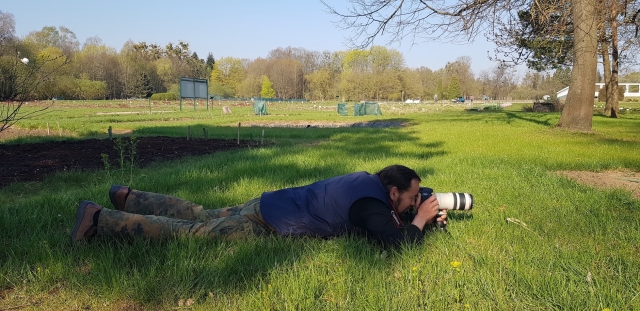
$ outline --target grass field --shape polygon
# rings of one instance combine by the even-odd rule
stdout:
[[[425,184],[439,192],[469,192],[475,196],[474,211],[449,214],[449,232],[430,232],[423,243],[397,251],[386,250],[354,236],[326,240],[269,237],[233,242],[178,237],[157,243],[145,240],[98,238],[86,245],[71,245],[68,240],[78,202],[87,198],[110,208],[108,190],[111,184],[125,182],[100,171],[89,173],[69,172],[51,177],[42,182],[15,184],[0,190],[0,310],[140,310],[144,309],[249,310],[640,310],[640,204],[628,191],[595,189],[553,173],[560,170],[600,171],[621,168],[640,172],[640,104],[619,105],[630,108],[615,119],[594,115],[592,133],[567,132],[555,128],[559,113],[524,113],[520,103],[497,111],[476,103],[477,111],[466,111],[471,106],[446,104],[381,104],[383,116],[338,117],[334,103],[268,103],[269,116],[255,116],[251,106],[212,102],[208,110],[200,103],[195,111],[185,103],[182,111],[175,105],[141,103],[56,103],[47,113],[19,123],[20,128],[51,132],[45,139],[106,138],[109,125],[117,135],[185,135],[188,127],[207,127],[210,137],[236,139],[239,125],[279,123],[300,124],[330,124],[373,121],[404,122],[404,127],[378,128],[283,128],[242,126],[240,135],[258,137],[264,129],[265,139],[274,145],[156,164],[137,171],[131,186],[136,189],[173,195],[214,208],[240,204],[269,190],[306,184],[323,178],[363,170],[374,172],[389,164],[403,164],[416,169]],[[10,144],[44,139],[27,138],[4,141]],[[223,105],[230,105],[233,114],[222,114]]]

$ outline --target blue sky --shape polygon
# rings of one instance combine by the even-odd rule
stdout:
[[[348,30],[341,30],[333,23],[338,18],[327,13],[323,4],[316,0],[284,1],[280,0],[264,1],[183,1],[109,0],[105,1],[79,0],[48,1],[34,0],[4,1],[0,10],[11,13],[15,16],[17,36],[22,37],[33,31],[41,30],[45,26],[65,26],[74,32],[82,45],[88,37],[98,36],[107,45],[119,51],[125,42],[130,39],[136,42],[145,41],[163,46],[169,42],[176,43],[181,40],[189,43],[191,49],[204,59],[210,51],[216,59],[227,56],[252,59],[266,57],[269,51],[281,47],[299,47],[314,51],[334,51],[347,50],[346,40],[352,33]],[[487,57],[487,51],[493,51],[493,45],[480,36],[471,44],[447,44],[439,42],[419,42],[412,46],[410,41],[388,45],[383,39],[374,43],[398,50],[404,55],[407,66],[413,68],[424,66],[434,70],[444,67],[447,62],[452,62],[460,56],[472,57],[472,69],[476,75],[495,66]],[[330,0],[337,9],[346,8],[347,1]]]

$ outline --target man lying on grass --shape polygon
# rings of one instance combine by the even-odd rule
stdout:
[[[421,201],[419,190],[421,180],[414,170],[401,165],[391,165],[372,175],[366,172],[358,172],[326,179],[304,186],[263,193],[260,197],[239,206],[220,209],[206,210],[200,205],[171,196],[133,190],[126,186],[113,185],[108,193],[115,210],[108,209],[90,201],[83,201],[79,204],[71,237],[72,242],[87,240],[97,235],[143,236],[150,238],[159,238],[177,235],[188,235],[232,239],[265,235],[330,237],[352,232],[363,233],[386,246],[395,246],[407,241],[413,242],[422,240],[425,225],[437,222],[446,222],[446,214],[438,216],[439,208],[436,196],[431,196],[419,206],[413,219],[406,217],[410,208],[417,206]]]

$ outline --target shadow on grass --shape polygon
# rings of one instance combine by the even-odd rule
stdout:
[[[254,292],[259,294],[271,283],[283,285],[290,273],[298,274],[299,279],[315,282],[314,273],[320,273],[318,277],[353,265],[379,271],[393,268],[400,250],[386,249],[363,238],[351,235],[321,240],[308,237],[286,237],[273,236],[237,241],[226,241],[189,237],[152,241],[135,238],[118,238],[98,237],[89,245],[76,245],[67,253],[76,254],[71,262],[74,273],[70,278],[87,292],[109,292],[118,297],[124,297],[152,307],[179,300],[193,299],[200,302],[220,296],[241,295]],[[332,265],[337,259],[340,265]]]
[[[163,193],[172,193],[195,194],[188,192],[210,191],[212,185],[222,191],[236,180],[229,180],[226,176],[236,176],[267,185],[267,188],[259,191],[267,191],[317,180],[354,172],[353,168],[347,164],[352,161],[383,160],[389,158],[417,159],[423,162],[435,157],[446,156],[447,152],[443,150],[445,142],[439,141],[418,144],[416,139],[413,135],[418,133],[388,129],[353,128],[332,129],[289,129],[273,134],[292,135],[302,139],[314,137],[312,145],[307,142],[288,144],[278,148],[276,136],[276,147],[270,146],[263,148],[258,147],[250,150],[233,151],[224,156],[217,154],[180,160],[170,167],[165,164],[157,164],[169,172],[171,179],[169,183],[159,180],[161,188],[140,190]],[[184,176],[185,167],[198,171],[220,172],[222,166],[223,172],[219,174],[197,174]],[[397,148],[398,143],[417,146],[417,152],[413,149],[401,150]],[[166,132],[172,128],[159,128],[150,130],[154,132]],[[188,182],[189,187],[180,187],[182,182]],[[342,163],[326,159],[343,159]],[[296,157],[305,157],[306,161],[299,161]],[[217,129],[222,133],[230,129]],[[308,132],[315,131],[311,135],[300,132]],[[387,163],[386,165],[404,163]],[[254,197],[262,193],[254,193]]]
[[[297,264],[305,257],[309,250],[304,239],[286,239],[273,236],[231,242],[189,237],[160,241],[149,241],[138,239],[129,239],[130,243],[116,243],[105,240],[102,246],[103,250],[98,249],[96,253],[111,252],[107,248],[114,248],[115,257],[123,260],[110,263],[102,263],[107,267],[111,266],[113,273],[106,272],[112,279],[119,282],[115,289],[122,290],[124,295],[140,302],[153,305],[163,300],[175,301],[192,298],[201,301],[216,295],[240,294],[260,287],[259,280],[268,281],[269,273],[274,270],[286,270]],[[109,283],[88,281],[86,285],[94,287],[110,287]],[[118,285],[129,283],[130,287]]]
[[[449,211],[447,214],[447,219],[450,221],[456,222],[465,221],[469,221],[473,220],[473,213],[469,211]]]
[[[6,219],[23,219],[18,223],[7,221],[2,223],[3,239],[15,241],[46,241],[50,245],[57,245],[52,256],[50,250],[31,247],[33,243],[10,243],[3,254],[30,254],[21,260],[14,260],[2,267],[2,271],[28,271],[44,258],[48,259],[54,267],[64,266],[67,272],[58,276],[55,281],[70,284],[70,291],[82,291],[86,288],[114,291],[120,297],[129,297],[147,304],[156,304],[160,301],[184,298],[206,299],[211,295],[255,290],[261,282],[268,281],[270,275],[312,262],[317,253],[334,252],[357,264],[370,266],[374,269],[388,267],[388,262],[379,256],[380,248],[361,238],[342,237],[325,241],[315,239],[270,237],[234,242],[188,238],[156,242],[139,239],[100,238],[91,245],[70,245],[67,241],[77,205],[70,206],[69,202],[90,199],[108,207],[108,189],[101,189],[108,181],[95,181],[96,174],[79,174],[71,181],[62,183],[55,176],[39,183],[43,193],[41,200],[47,202],[58,198],[62,201],[47,207],[46,213],[33,214],[25,208],[36,203],[17,203],[10,209],[2,207]],[[421,172],[433,173],[426,160],[448,154],[443,149],[445,141],[422,143],[415,149],[418,133],[394,128],[357,128],[323,129],[317,128],[274,131],[273,139],[277,141],[278,135],[319,141],[314,146],[291,144],[281,148],[271,147],[238,150],[156,164],[138,171],[141,175],[133,187],[140,190],[176,195],[186,199],[203,198],[205,202],[196,202],[211,208],[219,204],[213,196],[217,195],[239,204],[266,191],[289,186],[303,185],[309,182],[353,172],[352,164],[364,165],[370,161],[396,165],[396,158],[421,162]],[[67,220],[66,227],[49,228],[45,218],[56,214]],[[147,129],[147,134],[175,132],[175,126]],[[255,190],[234,184],[240,180],[263,187]],[[10,282],[17,283],[26,276],[21,272],[12,272]],[[221,133],[233,134],[235,128],[211,128]],[[20,228],[33,228],[30,222],[38,223],[38,231],[25,231]],[[237,186],[240,190],[250,189],[256,193],[233,193]],[[85,197],[87,192],[100,193],[100,197]],[[65,193],[65,189],[74,189],[71,194]],[[45,288],[49,281],[40,281]],[[85,189],[76,189],[80,183]],[[413,148],[397,148],[406,145]]]
[[[543,120],[541,120],[537,118],[527,118],[522,116],[521,113],[506,112],[504,113],[507,117],[507,123],[510,123],[511,120],[516,119],[525,121],[533,123],[539,125],[548,126],[552,126],[551,121],[550,123],[551,118],[547,118]],[[540,114],[536,114],[536,116],[540,116]]]

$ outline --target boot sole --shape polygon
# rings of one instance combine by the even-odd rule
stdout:
[[[112,204],[117,211],[119,206],[118,207],[117,201],[115,197],[115,195],[118,189],[115,189],[121,187],[118,185],[112,185],[109,191],[109,197]]]
[[[120,206],[116,197],[116,193],[122,188],[126,186],[116,185],[112,185],[109,192],[109,197],[112,204],[116,210],[124,210],[124,206]]]
[[[76,212],[74,229],[73,230],[70,237],[70,241],[73,243],[80,240],[82,239],[76,239],[77,231],[78,231],[81,224],[86,210],[86,206],[89,204],[93,204],[93,202],[87,200],[83,200],[79,205]]]

